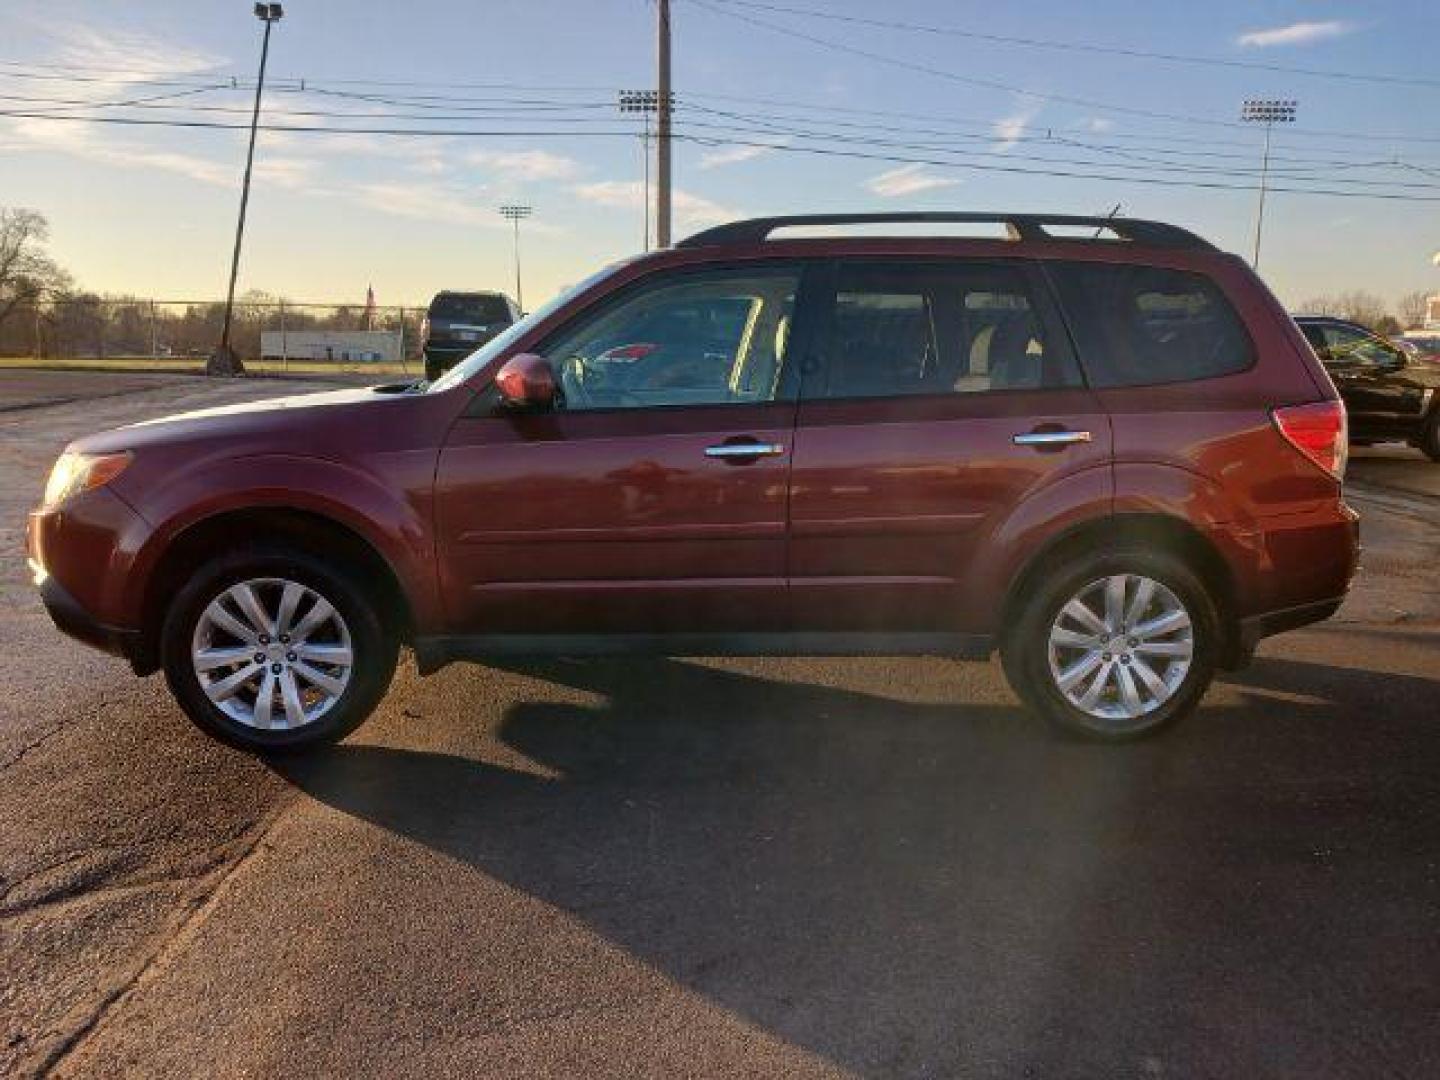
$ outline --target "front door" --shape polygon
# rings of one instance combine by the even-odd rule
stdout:
[[[440,457],[436,509],[442,585],[454,633],[612,633],[777,630],[784,624],[786,504],[795,411],[788,361],[801,275],[794,265],[759,269],[701,268],[652,274],[582,313],[540,345],[559,375],[564,404],[543,416],[493,412],[458,421]]]
[[[1405,374],[1407,360],[1400,349],[1358,329],[1338,323],[1323,323],[1318,326],[1325,342],[1320,356],[1345,401],[1353,429],[1358,435],[1407,432],[1424,412],[1428,399],[1423,388]]]
[[[1092,394],[1082,387],[1073,355],[1036,271],[1026,263],[951,261],[929,265],[881,261],[839,265],[829,295],[827,328],[817,337],[816,374],[805,380],[796,431],[791,504],[791,592],[797,629],[982,632],[992,627],[995,613],[965,585],[989,545],[1001,542],[1004,525],[1019,505],[1059,476],[1087,473],[1099,499],[1109,498],[1109,422]]]

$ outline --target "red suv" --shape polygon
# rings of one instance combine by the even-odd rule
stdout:
[[[1147,733],[1195,708],[1216,669],[1245,663],[1259,637],[1329,617],[1341,603],[1357,561],[1357,517],[1341,499],[1347,422],[1335,389],[1291,319],[1246,264],[1184,230],[1157,222],[1027,215],[816,215],[735,222],[603,271],[488,342],[435,383],[339,391],[180,415],[80,439],[62,455],[27,532],[33,570],[48,609],[63,631],[128,658],[139,675],[163,668],[179,704],[206,732],[247,748],[276,751],[343,737],[375,709],[406,643],[425,674],[455,659],[544,654],[938,654],[979,660],[998,649],[1013,687],[1034,711],[1072,731],[1112,741]],[[773,236],[803,226],[929,226],[925,235]],[[997,227],[994,238],[941,234],[983,222]]]

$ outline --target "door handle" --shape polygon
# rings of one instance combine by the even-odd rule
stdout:
[[[1015,434],[1012,438],[1014,444],[1023,446],[1058,447],[1080,443],[1088,443],[1092,441],[1092,434],[1088,431],[1058,430],[1047,430]]]
[[[707,457],[722,459],[738,459],[766,456],[776,456],[784,454],[786,447],[782,444],[751,442],[734,442],[708,446],[704,452]]]

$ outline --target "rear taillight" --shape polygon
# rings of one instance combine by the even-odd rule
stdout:
[[[1272,413],[1277,429],[1287,441],[1313,462],[1338,479],[1343,477],[1348,456],[1348,437],[1346,413],[1343,403],[1338,399],[1310,404],[1275,408]]]

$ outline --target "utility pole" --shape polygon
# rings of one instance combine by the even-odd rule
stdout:
[[[283,17],[283,9],[281,3],[254,3],[254,15],[264,23],[261,56],[245,167],[242,183],[242,191],[220,344],[207,367],[207,374],[230,375],[243,374],[243,364],[230,345],[234,298],[248,199],[270,36],[273,25]]]
[[[533,211],[533,207],[527,204],[505,204],[498,209],[502,216],[512,222],[514,233],[514,251],[516,303],[523,315],[524,310],[521,281],[521,269],[519,235],[519,221],[530,216]]]
[[[1295,122],[1298,102],[1292,99],[1248,99],[1243,102],[1241,114],[1242,121],[1264,124],[1264,143],[1252,261],[1252,268],[1258,270],[1266,193],[1267,189],[1271,136],[1274,123]]]
[[[671,179],[671,59],[670,42],[671,36],[669,0],[658,0],[657,141],[657,177],[656,246],[663,249],[671,246],[671,210],[672,204]]]

